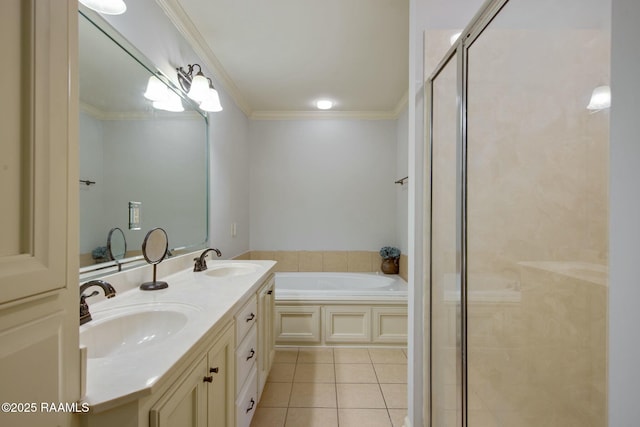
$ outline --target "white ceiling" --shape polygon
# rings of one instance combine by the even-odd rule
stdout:
[[[318,97],[334,100],[336,111],[384,113],[393,114],[402,106],[408,87],[409,22],[409,0],[165,0],[182,22],[183,27],[198,43],[222,76],[216,75],[247,113],[254,115],[271,112],[302,112],[315,110],[313,103]]]

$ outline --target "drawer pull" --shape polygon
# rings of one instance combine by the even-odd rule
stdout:
[[[203,378],[203,382],[205,382],[212,383],[213,379],[213,377],[211,376],[206,376]]]
[[[255,318],[255,314],[253,312],[246,318],[246,322],[250,322],[251,321]]]
[[[219,372],[219,368],[217,367],[213,368],[210,368],[209,372],[212,373],[217,373]]]
[[[268,290],[267,293],[269,295],[271,295],[273,292],[273,290]]]
[[[254,357],[255,353],[255,350],[252,348],[251,348],[249,356],[246,359],[247,361]]]
[[[249,408],[247,408],[246,413],[248,413],[253,409],[255,404],[255,400],[252,398],[251,397],[250,404]]]

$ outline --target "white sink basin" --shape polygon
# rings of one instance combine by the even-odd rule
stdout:
[[[254,273],[260,268],[257,265],[249,263],[230,263],[226,264],[217,264],[209,267],[205,274],[208,276],[213,277],[221,278],[222,277],[230,277],[246,275]]]
[[[145,304],[137,306],[132,306],[107,310],[94,314],[95,319],[80,328],[80,344],[87,346],[87,358],[99,358],[116,356],[149,348],[168,339],[176,334],[185,327],[189,318],[187,312],[197,310],[185,304]]]

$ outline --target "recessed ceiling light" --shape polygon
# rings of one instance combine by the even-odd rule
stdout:
[[[333,102],[329,100],[319,100],[315,102],[318,109],[325,110],[331,109],[333,105]]]

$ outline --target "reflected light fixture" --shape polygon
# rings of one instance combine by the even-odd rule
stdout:
[[[179,95],[171,90],[167,90],[167,95],[166,99],[157,101],[153,101],[153,108],[159,109],[171,112],[184,112],[184,107],[182,101]]]
[[[176,69],[179,84],[189,97],[198,103],[200,108],[204,111],[211,112],[218,112],[223,110],[217,90],[214,87],[211,78],[205,77],[199,64],[188,64],[186,71],[182,66]],[[197,66],[197,72],[194,74]]]
[[[122,0],[79,0],[80,3],[93,10],[99,13],[103,14],[112,15],[116,15],[123,14],[127,8],[125,2]]]
[[[450,37],[450,45],[453,46],[461,35],[462,33],[460,32],[458,32],[454,34]]]
[[[586,109],[593,111],[597,111],[605,109],[611,107],[611,91],[609,86],[604,85],[595,88],[592,93],[590,101]]]
[[[155,76],[150,76],[148,80],[147,87],[143,97],[151,101],[162,101],[166,100],[169,96],[169,90],[166,85]]]
[[[321,110],[328,110],[332,108],[333,106],[333,102],[329,100],[319,100],[317,101],[316,102],[316,107]]]

